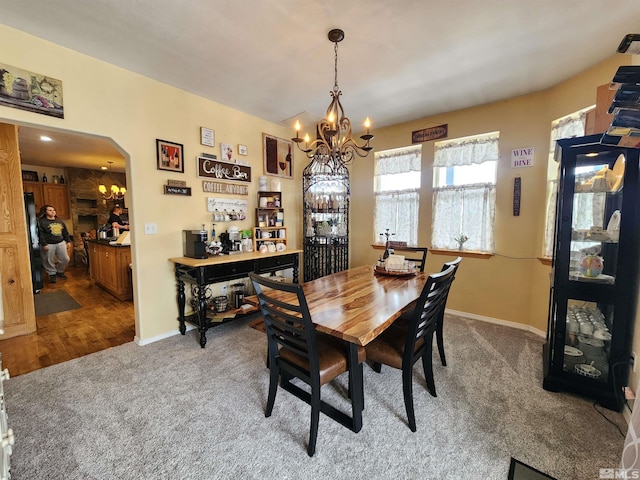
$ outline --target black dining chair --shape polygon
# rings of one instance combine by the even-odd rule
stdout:
[[[446,358],[444,348],[443,333],[443,329],[445,310],[446,305],[448,298],[448,291],[447,296],[444,301],[442,310],[441,311],[437,323],[435,334],[437,345],[438,350],[442,365],[446,367]],[[451,266],[455,267],[454,272],[454,279],[456,274],[461,261],[462,261],[462,257],[458,257],[454,260],[443,264],[442,271],[444,271]]]
[[[446,271],[429,275],[428,279],[417,302],[415,307],[412,311],[404,313],[408,322],[406,328],[393,324],[371,342],[365,346],[367,361],[373,362],[373,369],[379,373],[383,364],[401,370],[405,406],[410,430],[416,432],[416,425],[413,401],[413,365],[421,358],[428,389],[433,397],[437,396],[433,375],[432,362],[433,338],[440,312],[444,307],[444,303],[454,277],[455,267],[451,265]]]
[[[408,261],[414,262],[416,266],[420,272],[424,272],[424,271],[428,249],[427,247],[420,247],[398,246],[392,246],[394,254],[403,255],[405,256],[405,260]]]
[[[279,379],[281,387],[311,405],[311,421],[309,441],[307,452],[310,457],[315,453],[318,430],[320,411],[347,427],[351,418],[339,410],[321,400],[321,387],[349,370],[348,349],[347,345],[339,339],[317,332],[312,322],[304,292],[300,284],[277,282],[251,272],[250,277],[257,295],[264,321],[268,344],[268,364],[270,372],[269,391],[265,413],[265,417],[271,416],[274,405]],[[289,381],[295,377],[306,383],[311,389],[310,393]],[[365,361],[364,349],[360,348],[358,354],[358,364]],[[285,301],[276,298],[283,291],[292,295]],[[356,408],[353,401],[351,378],[348,385],[352,408]]]

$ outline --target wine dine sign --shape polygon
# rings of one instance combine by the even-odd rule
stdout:
[[[511,167],[513,168],[532,167],[533,165],[534,147],[526,147],[528,148],[513,149],[511,155]]]

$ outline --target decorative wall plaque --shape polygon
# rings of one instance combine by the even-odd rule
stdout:
[[[201,178],[211,178],[219,180],[230,180],[251,183],[251,168],[250,166],[220,161],[211,158],[199,156],[197,159],[197,176]]]
[[[448,124],[444,124],[437,126],[428,128],[415,131],[412,132],[412,144],[421,143],[434,140],[443,138],[447,138],[448,134]]]
[[[209,193],[229,194],[238,195],[248,195],[248,185],[226,183],[213,181],[207,181],[205,180],[202,182],[203,186],[203,191]]]

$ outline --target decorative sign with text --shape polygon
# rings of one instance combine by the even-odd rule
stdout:
[[[202,184],[204,192],[209,193],[229,194],[238,195],[248,195],[248,185],[226,183],[220,182],[203,180]]]
[[[511,167],[514,168],[530,167],[533,166],[534,147],[527,147],[529,148],[513,149],[511,155]]]
[[[521,194],[521,177],[515,177],[514,181],[513,204],[513,216],[520,216]]]
[[[251,168],[250,166],[220,161],[212,158],[201,156],[197,156],[197,176],[200,178],[212,178],[218,180],[230,180],[251,183]]]
[[[246,212],[248,208],[248,200],[231,199],[212,197],[207,197],[207,211],[212,213],[217,210],[221,212],[225,211],[229,212],[233,211],[240,212]]]
[[[444,124],[434,127],[432,127],[412,132],[412,144],[421,143],[438,139],[445,138],[448,136],[448,124]]]
[[[191,196],[191,188],[189,187],[183,187],[167,185],[164,185],[164,194],[179,195],[187,196]]]

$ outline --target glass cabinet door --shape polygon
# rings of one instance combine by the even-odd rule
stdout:
[[[574,193],[572,207],[569,277],[571,281],[604,284],[614,284],[615,280],[622,211],[623,182],[625,165],[625,156],[619,153],[611,165],[612,154],[602,159],[597,156],[578,155],[574,173]]]
[[[580,376],[603,382],[607,382],[609,371],[611,338],[614,308],[611,304],[583,301],[569,298],[566,319],[566,332],[564,350],[563,370]]]

